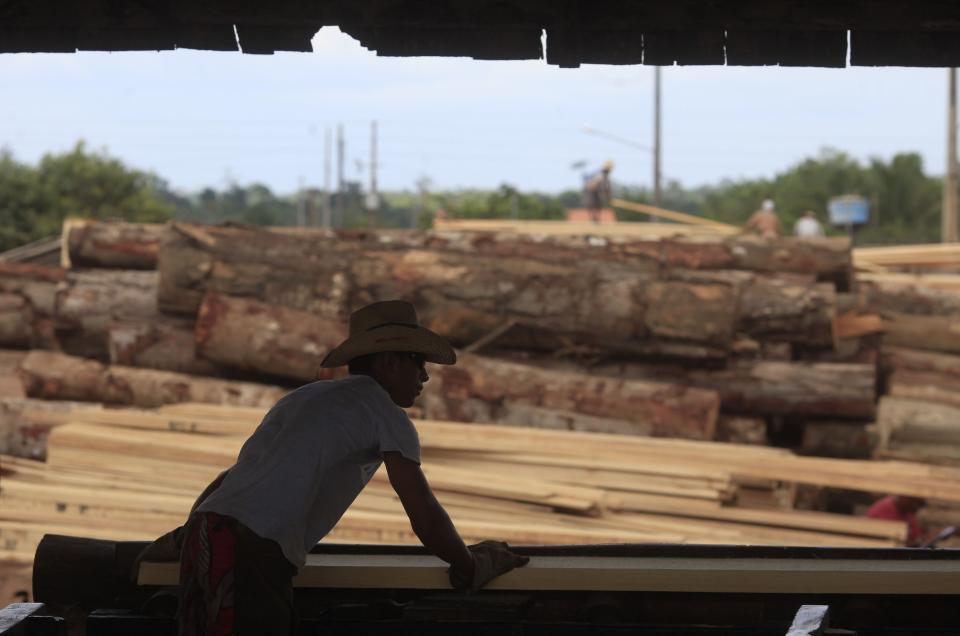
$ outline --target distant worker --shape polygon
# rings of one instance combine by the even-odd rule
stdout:
[[[819,237],[824,236],[824,230],[814,211],[808,209],[796,222],[794,226],[794,234],[798,237],[804,238]]]
[[[584,184],[583,201],[591,220],[595,223],[600,223],[602,210],[608,206],[611,199],[611,188],[609,175],[614,166],[613,162],[608,160],[602,164],[601,170],[586,180]]]
[[[776,214],[774,201],[770,198],[763,201],[760,209],[754,212],[747,222],[744,227],[744,232],[755,233],[765,238],[776,238],[782,235],[782,228],[779,219]]]
[[[927,502],[922,498],[903,495],[888,495],[875,502],[868,510],[866,517],[906,522],[907,528],[907,545],[913,547],[920,545],[923,537],[921,527],[916,514]]]

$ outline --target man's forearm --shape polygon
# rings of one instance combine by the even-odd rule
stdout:
[[[428,550],[456,568],[468,575],[472,574],[473,558],[460,536],[446,511],[434,498],[420,513],[411,516],[411,522],[414,532]]]

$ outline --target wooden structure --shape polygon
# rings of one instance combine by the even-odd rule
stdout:
[[[158,50],[184,48],[270,53],[277,51],[310,51],[310,40],[321,27],[335,25],[381,56],[465,56],[483,59],[539,59],[568,68],[587,63],[668,65],[678,64],[819,66],[842,67],[848,64],[871,66],[957,66],[960,11],[953,3],[925,0],[905,5],[901,2],[800,3],[784,1],[743,0],[709,3],[670,0],[635,4],[607,0],[589,5],[528,0],[459,2],[437,12],[429,3],[365,1],[360,3],[285,1],[281,10],[262,2],[239,6],[208,0],[181,5],[81,4],[67,11],[59,1],[32,2],[0,19],[0,52],[70,52],[76,50]]]
[[[465,595],[449,590],[444,565],[414,546],[324,545],[314,549],[295,584],[294,603],[301,611],[301,633],[344,634],[447,634],[454,630],[485,636],[503,633],[504,629],[537,636],[552,634],[669,634],[683,636],[792,636],[823,633],[828,624],[846,634],[956,635],[955,608],[960,557],[952,551],[853,549],[769,548],[726,546],[607,545],[516,547],[531,558],[529,565],[506,575],[478,594]],[[45,634],[63,634],[69,623],[54,617],[60,604],[80,602],[96,610],[87,615],[73,613],[72,628],[84,627],[87,634],[175,634],[174,603],[161,586],[175,582],[175,565],[143,563],[138,571],[140,586],[130,578],[132,560],[145,543],[100,541],[48,534],[38,550],[35,592],[44,605],[18,605],[7,609],[10,623],[25,629],[46,628]]]

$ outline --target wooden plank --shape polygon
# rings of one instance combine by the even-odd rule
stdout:
[[[667,219],[686,224],[708,226],[714,228],[718,228],[721,232],[729,234],[737,234],[741,232],[741,228],[711,219],[695,215],[663,209],[659,207],[617,199],[613,199],[610,204],[614,207]]]
[[[960,595],[960,561],[869,559],[699,558],[550,557],[534,555],[528,564],[493,581],[486,589],[495,590],[589,591],[639,591],[643,592],[852,594]],[[391,588],[396,589],[448,589],[447,564],[432,556],[410,555],[358,555],[310,554],[305,567],[294,580],[295,587],[351,589]],[[178,576],[178,563],[146,563],[141,565],[138,581],[139,585],[174,585]]]
[[[534,235],[563,236],[648,237],[659,237],[701,235],[726,235],[734,233],[714,225],[690,225],[678,223],[655,223],[633,222],[602,223],[598,224],[567,221],[553,221],[482,219],[434,219],[434,229],[441,231],[491,232]]]

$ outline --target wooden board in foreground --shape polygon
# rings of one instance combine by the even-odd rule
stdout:
[[[492,590],[605,591],[728,593],[902,594],[960,594],[960,560],[868,559],[718,558],[688,558],[585,556],[534,556],[528,565],[502,576],[487,587]],[[447,565],[436,557],[423,555],[379,554],[311,554],[293,584],[298,587],[352,589],[448,589]],[[146,563],[140,566],[139,585],[173,585],[177,583],[178,563]]]

